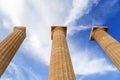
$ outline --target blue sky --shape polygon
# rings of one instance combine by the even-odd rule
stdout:
[[[108,33],[113,37],[120,42],[120,32],[119,34],[120,26],[120,13],[120,1],[118,0],[51,0],[10,0],[12,1],[6,0],[0,0],[0,41],[2,41],[8,34],[12,32],[14,26],[17,25],[21,25],[26,26],[27,30],[27,36],[25,40],[19,49],[17,53],[11,62],[7,69],[3,75],[0,80],[48,80],[49,63],[50,59],[51,45],[51,34],[50,30],[52,25],[65,25],[68,27],[67,34],[67,39],[69,47],[71,57],[76,77],[76,80],[120,80],[120,73],[108,57],[100,47],[97,43],[96,41],[89,41],[89,37],[92,25],[93,26],[108,26]]]

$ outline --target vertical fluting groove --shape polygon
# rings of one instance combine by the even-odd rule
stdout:
[[[120,61],[116,59],[117,57],[117,56],[116,54],[112,60],[113,62],[117,62]],[[113,55],[111,54],[109,54],[109,56],[111,59]],[[113,53],[115,52],[113,50],[108,50]],[[115,64],[118,66],[120,66],[120,64],[118,63]]]
[[[60,70],[60,74],[62,79],[60,80],[64,80],[63,68],[63,64],[62,63],[63,57],[62,50],[60,50],[60,57],[59,55],[60,59],[60,66],[61,66]],[[59,44],[60,45],[61,45],[60,41],[62,41],[62,37],[59,37],[59,41],[60,39]],[[60,32],[59,30],[59,34],[60,36]],[[63,77],[62,78],[62,76],[63,76]]]
[[[4,54],[4,52],[1,52],[6,50],[2,47],[8,46],[8,42],[12,40],[14,38],[14,34],[12,35],[13,34],[9,35],[9,39],[7,39],[3,40],[0,44],[1,45],[0,48],[0,59]],[[12,31],[12,33],[13,33],[13,32]],[[11,36],[11,37],[10,38],[10,36]]]
[[[2,44],[5,44],[8,40],[9,42],[8,38],[9,39],[14,35],[11,35],[15,33],[12,33],[14,32],[10,33],[6,39],[1,42],[0,43],[0,47],[4,45]]]
[[[5,55],[6,56],[3,56],[7,58],[3,58],[2,62],[1,63],[3,62],[4,64],[0,64],[3,65],[7,62],[7,59],[9,62],[12,58],[17,49],[16,50],[17,45],[19,46],[19,44],[18,44],[17,43],[18,40],[20,41],[18,43],[20,43],[22,41],[18,38],[21,38],[19,36],[23,35],[23,33],[19,31],[18,30],[18,34],[13,38],[14,42],[10,41],[12,42],[10,45],[9,50],[6,51],[9,51],[4,53],[10,53]],[[20,35],[20,33],[21,33],[21,34]],[[14,53],[14,51],[15,51],[15,52]]]
[[[7,63],[7,62],[5,62],[6,61],[6,58],[9,61],[10,57],[9,55],[13,55],[11,54],[11,50],[13,47],[12,47],[14,44],[13,44],[13,41],[10,42],[9,46],[7,47],[8,48],[8,50],[5,50],[9,52],[4,52],[4,54],[6,54],[6,56],[4,56],[5,57],[4,60],[2,60],[3,64],[0,64],[3,65],[3,66],[0,66],[4,68],[3,66],[5,66],[4,63]],[[14,38],[12,40],[16,39],[18,37],[14,35]],[[6,54],[6,53],[9,53],[9,54]],[[19,33],[18,33],[19,34]],[[9,47],[9,48],[8,47]]]
[[[11,52],[7,55],[5,56],[7,57],[3,59],[6,59],[2,61],[5,62],[1,65],[4,65],[0,67],[3,67],[2,71],[4,71],[11,60],[14,55],[14,53],[15,53],[17,49],[14,49],[19,47],[17,46],[15,46],[15,43],[17,44],[16,45],[21,42],[20,40],[18,43],[17,43],[16,43],[18,39],[20,38],[17,36],[21,36],[20,31],[19,34],[17,34],[15,38],[12,40],[17,40],[15,41],[14,42],[14,43],[11,44],[11,47],[9,51]],[[6,60],[7,60],[7,61],[6,62]]]
[[[52,40],[53,38],[52,44],[52,48],[50,60],[50,66],[48,80],[75,80],[74,76],[75,77],[71,62],[70,55],[69,57],[69,52],[66,39],[66,32],[64,27],[55,27],[52,33]]]
[[[6,39],[2,41],[1,44],[2,46],[0,47],[3,47],[7,46],[9,41],[12,40],[13,40],[14,36],[18,33],[13,32],[8,36],[10,37],[4,38]]]
[[[12,41],[8,43],[7,41],[6,45],[3,45],[1,53],[4,53],[1,57],[2,57],[0,63],[5,62],[4,61],[4,59],[7,59],[3,57],[7,56],[6,57],[11,54],[10,53],[9,51],[10,49],[11,51],[13,44],[14,46],[13,42],[15,38],[16,40],[17,36],[15,36],[19,34],[20,33],[16,34],[15,34],[11,40]],[[6,54],[7,53],[9,53],[9,54]],[[3,64],[0,64],[0,66],[1,65]],[[4,49],[4,47],[5,47],[5,48]],[[6,51],[6,49],[7,49],[7,50]],[[1,61],[2,61],[2,62],[1,62]]]
[[[0,77],[1,77],[7,67],[14,56],[21,44],[26,36],[25,27],[15,27],[13,32],[0,43]]]

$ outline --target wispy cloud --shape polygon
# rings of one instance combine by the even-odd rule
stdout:
[[[87,30],[91,28],[88,24],[88,26],[80,25],[78,26],[71,26],[67,29],[70,29],[68,31],[68,35],[72,36],[77,32]]]
[[[21,23],[20,19],[22,16],[21,15],[23,11],[23,0],[16,0],[18,1],[14,0],[10,0],[12,1],[6,0],[1,0],[0,6],[0,10],[3,11],[4,14],[9,15],[7,16],[11,18],[9,19],[11,19],[13,23],[20,25],[21,24],[20,21]],[[5,5],[6,5],[6,6],[5,7]]]
[[[75,45],[71,45],[74,43],[70,41],[68,42],[71,43],[69,46],[70,49],[72,62],[74,66],[73,65],[75,73],[78,75],[87,76],[87,75],[96,74],[105,74],[109,72],[114,72],[118,70],[114,67],[116,66],[114,66],[108,62],[107,61],[103,55],[101,54],[104,53],[100,50],[99,50],[98,46],[87,47],[86,45],[83,46],[86,46],[86,47],[85,49],[81,49],[83,45],[78,45],[80,46],[79,47],[77,46],[75,42],[74,41]],[[86,43],[88,44],[88,40]]]
[[[96,58],[96,55],[95,57],[91,56],[90,57],[91,53],[90,54],[83,52],[85,53],[79,53],[75,55],[73,55],[72,60],[73,58],[73,62],[75,73],[79,75],[83,75],[98,74],[104,74],[111,71],[116,71],[117,69],[111,65],[107,63],[106,59],[102,57]]]
[[[68,25],[72,23],[72,24],[78,19],[82,16],[89,13],[89,12],[93,5],[98,5],[96,4],[100,1],[98,0],[73,0],[72,3],[72,8],[70,10],[69,16],[66,18],[65,25]]]
[[[14,63],[10,63],[10,67],[9,65],[8,69],[6,73],[9,75],[5,75],[1,78],[3,79],[0,79],[1,80],[41,80],[40,75],[39,76],[34,73],[31,68],[26,66],[27,65],[21,66],[20,66]],[[27,67],[24,67],[25,66]],[[26,77],[26,75],[27,75],[27,76]]]

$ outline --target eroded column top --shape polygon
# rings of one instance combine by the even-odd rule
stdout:
[[[22,30],[22,31],[26,32],[26,27],[24,26],[14,26],[14,31],[18,30]]]
[[[102,30],[107,32],[108,28],[107,26],[93,26],[90,34],[89,40],[94,40],[94,33],[97,31]]]
[[[51,40],[53,39],[53,35],[54,31],[57,31],[55,30],[61,29],[65,32],[65,36],[66,36],[67,30],[67,26],[51,26]]]

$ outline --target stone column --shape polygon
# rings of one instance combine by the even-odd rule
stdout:
[[[51,57],[50,64],[49,73],[48,80],[75,80],[75,77],[73,69],[71,60],[68,48],[66,39],[66,35],[67,27],[63,26],[52,26],[51,33],[52,31],[52,35],[51,37],[53,41],[52,42],[52,46]]]
[[[25,39],[26,35],[26,28],[24,27],[18,26],[20,27],[14,27],[14,31],[10,34],[9,33],[8,37],[5,38],[0,44],[0,78],[4,72],[12,59],[20,46],[24,39]]]
[[[106,53],[109,57],[119,70],[120,70],[120,43],[117,41],[112,37],[108,34],[106,33],[107,29],[107,27],[93,27],[91,33],[90,40],[96,40],[98,43]]]

